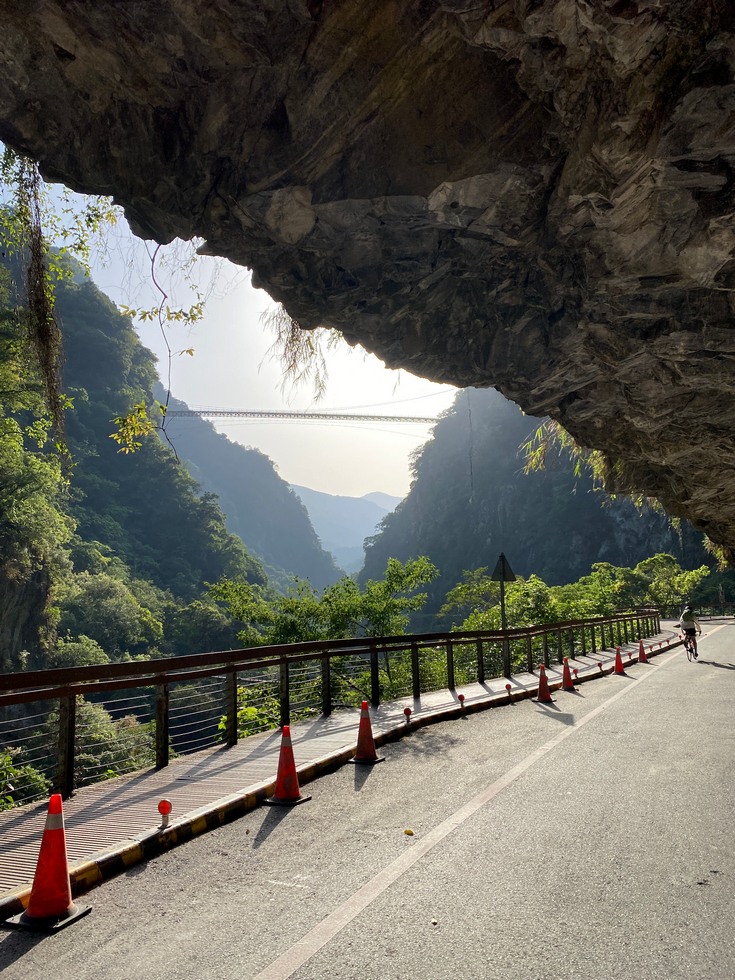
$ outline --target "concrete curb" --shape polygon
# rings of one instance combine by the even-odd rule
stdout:
[[[224,797],[205,807],[188,813],[165,828],[153,828],[144,834],[94,853],[83,861],[69,866],[72,894],[75,898],[137,865],[189,841],[202,834],[231,822],[260,806],[264,800],[275,792],[275,779],[249,787],[248,791]],[[489,694],[487,698],[439,708],[374,735],[374,744],[378,746],[398,740],[422,727],[520,701],[531,699],[539,693],[537,686],[510,692]],[[356,754],[356,745],[321,757],[297,767],[299,783],[308,783],[346,764]],[[19,887],[0,896],[0,923],[24,911],[30,899],[31,885]],[[588,668],[574,680],[576,685],[614,673],[614,663],[600,669]],[[649,660],[682,644],[679,639],[646,653]],[[549,691],[556,691],[562,688],[561,680],[549,681]],[[639,662],[637,654],[623,663],[625,667]]]

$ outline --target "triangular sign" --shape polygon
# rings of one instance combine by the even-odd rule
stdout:
[[[501,553],[491,577],[491,581],[511,582],[515,581],[516,577],[511,568],[508,561],[503,553]]]

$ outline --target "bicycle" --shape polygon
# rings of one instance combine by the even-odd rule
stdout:
[[[683,633],[683,641],[688,661],[697,660],[698,658],[697,646],[695,637],[687,633]]]

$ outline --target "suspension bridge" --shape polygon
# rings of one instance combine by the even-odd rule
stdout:
[[[271,419],[289,421],[314,421],[329,422],[340,421],[433,424],[438,421],[438,417],[426,416],[345,413],[341,412],[323,412],[268,410],[202,409],[173,410],[166,411],[165,418],[188,418],[197,417],[210,419],[221,418]]]

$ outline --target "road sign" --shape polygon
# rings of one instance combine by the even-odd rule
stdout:
[[[512,582],[517,579],[511,568],[507,559],[502,552],[499,557],[494,570],[491,576],[491,581],[508,582]]]

